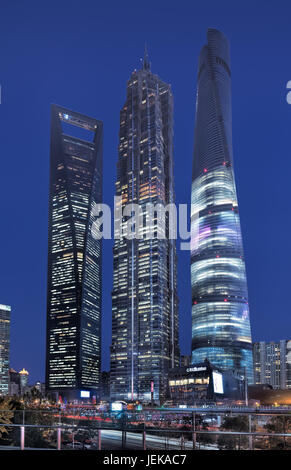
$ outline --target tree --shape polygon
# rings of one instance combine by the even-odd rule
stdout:
[[[221,426],[221,429],[227,431],[248,432],[249,428],[248,420],[248,416],[235,415],[234,417],[230,416],[226,416]],[[220,434],[217,442],[220,449],[232,450],[243,447],[243,448],[247,446],[247,436],[242,436],[228,435]]]
[[[215,441],[215,437],[211,434],[199,434],[198,432],[198,437],[199,443],[204,444],[213,444]],[[208,424],[204,421],[203,420],[199,428],[203,431],[207,431],[209,428],[208,429]]]
[[[12,400],[8,397],[5,397],[0,399],[0,439],[2,440],[4,435],[8,435],[9,434],[9,430],[7,426],[12,423],[13,415],[13,404]]]
[[[291,417],[287,416],[281,416],[277,415],[272,417],[264,427],[270,434],[275,433],[281,433],[283,434],[291,432]],[[268,447],[271,449],[283,449],[290,448],[290,442],[286,441],[286,438],[278,437],[273,437],[269,439]]]
[[[37,448],[50,447],[50,437],[52,433],[52,430],[48,428],[34,427],[27,427],[25,435],[25,446],[28,447]],[[33,410],[25,411],[25,423],[27,424],[41,426],[54,426],[56,418],[54,417],[52,412],[45,412],[45,410],[40,409],[38,410]]]

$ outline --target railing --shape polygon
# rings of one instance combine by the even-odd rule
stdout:
[[[18,449],[40,448],[36,445],[32,446],[28,442],[32,442],[31,435],[36,431],[41,436],[45,433],[52,448],[59,450],[81,446],[80,442],[74,442],[74,437],[80,432],[91,433],[92,441],[96,450],[100,450],[111,445],[114,439],[116,445],[123,449],[129,448],[133,445],[137,448],[144,449],[167,448],[171,447],[176,449],[191,450],[210,448],[219,449],[221,440],[225,439],[225,448],[244,449],[254,450],[261,446],[271,448],[272,441],[284,448],[291,448],[291,433],[285,431],[290,429],[291,412],[287,409],[283,416],[281,410],[278,414],[274,410],[268,414],[265,409],[261,414],[248,411],[248,418],[239,410],[232,409],[228,412],[216,409],[196,411],[178,410],[144,410],[140,412],[128,412],[123,415],[124,420],[118,419],[116,413],[98,413],[95,409],[87,410],[64,410],[57,409],[39,410],[32,409],[22,410],[1,410],[0,424],[10,431],[14,430],[14,443]],[[221,428],[221,416],[233,417],[239,415],[244,416],[244,422],[248,431],[225,430]],[[256,429],[263,429],[264,425],[256,420],[261,419],[266,424],[269,419],[274,420],[278,415],[282,432],[262,431]],[[209,429],[203,429],[203,419],[211,419],[216,419],[215,425],[209,425]],[[14,413],[10,423],[5,422],[5,413],[9,414]],[[36,424],[29,421],[41,421],[44,423]],[[73,442],[68,442],[68,435]],[[45,423],[46,419],[49,423]]]
[[[256,439],[261,438],[265,438],[269,439],[278,438],[284,440],[289,438],[291,442],[291,433],[276,433],[254,432],[230,431],[202,431],[198,430],[192,431],[188,431],[182,430],[180,438],[172,440],[176,442],[169,445],[184,450],[195,450],[208,446],[204,443],[198,442],[197,436],[219,436],[238,437],[240,441],[243,436],[248,438],[247,450],[254,450],[254,444]],[[140,438],[140,449],[147,450],[147,437],[160,437],[160,444],[165,443],[165,448],[170,435],[175,434],[180,431],[170,429],[152,429],[134,430],[131,428],[126,428],[116,429],[115,427],[107,428],[100,427],[94,431],[97,433],[96,450],[102,450],[102,431],[111,432],[109,431],[121,433],[120,440],[120,447],[123,449],[127,448],[127,434],[133,434]],[[25,450],[25,434],[28,429],[45,429],[57,431],[57,441],[56,450],[65,450],[62,446],[62,432],[67,430],[67,426],[33,425],[27,425],[9,424],[9,427],[19,428],[20,436],[20,450]],[[191,435],[192,439],[185,440],[185,434]]]

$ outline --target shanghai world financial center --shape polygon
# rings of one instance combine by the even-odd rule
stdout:
[[[52,104],[51,113],[51,138],[50,181],[48,260],[47,331],[46,385],[49,391],[61,394],[68,399],[79,398],[79,391],[84,389],[93,395],[99,387],[101,347],[101,240],[97,240],[92,237],[91,227],[94,220],[94,205],[100,203],[102,199],[102,123],[94,119]],[[80,131],[81,137],[77,137],[74,128]]]

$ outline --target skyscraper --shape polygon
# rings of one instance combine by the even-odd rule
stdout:
[[[10,348],[10,323],[11,307],[6,305],[0,305],[0,395],[4,395],[8,394],[9,390],[9,370]]]
[[[254,372],[254,384],[268,384],[272,385],[274,389],[291,389],[291,340],[282,340],[277,342],[257,342],[253,344]]]
[[[51,113],[50,187],[49,215],[48,269],[47,304],[47,332],[46,385],[48,390],[57,392],[70,399],[80,397],[80,391],[84,391],[83,396],[96,394],[99,384],[101,349],[101,241],[92,237],[91,228],[94,221],[94,206],[102,201],[102,146],[103,122],[52,104]]]
[[[161,400],[165,397],[167,385],[167,370],[179,364],[178,335],[178,308],[176,278],[176,261],[175,240],[169,238],[169,218],[166,214],[165,239],[159,238],[161,227],[161,219],[156,213],[148,226],[143,220],[142,237],[130,239],[123,237],[114,241],[114,273],[112,299],[111,395],[112,398],[132,398]],[[174,202],[173,157],[173,98],[170,86],[151,72],[146,50],[141,69],[132,73],[127,85],[127,99],[120,113],[119,154],[117,167],[116,196],[120,197],[122,212],[127,204],[139,204],[144,215],[147,204],[159,204],[163,207]],[[127,222],[127,216],[119,219],[123,227]],[[150,230],[154,236],[148,236]]]
[[[29,376],[29,372],[23,368],[20,372],[19,370],[20,382],[20,390],[22,394],[24,393],[26,388],[28,385]]]
[[[209,29],[207,33],[208,43],[202,48],[199,60],[194,142],[194,152],[191,203],[191,274],[192,296],[192,362],[201,362],[207,357],[210,362],[223,369],[246,369],[249,382],[253,383],[253,363],[246,274],[233,165],[231,96],[231,75],[229,41],[219,30]]]

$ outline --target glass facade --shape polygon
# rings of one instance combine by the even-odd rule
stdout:
[[[194,143],[194,151],[191,198],[191,275],[192,297],[192,363],[202,362],[206,358],[215,365],[225,370],[230,369],[242,370],[246,368],[249,383],[253,383],[253,363],[246,274],[237,198],[233,167],[231,103],[231,78],[229,44],[227,38],[217,30],[209,29],[207,35],[208,43],[202,49],[199,60]]]
[[[0,305],[0,395],[7,395],[9,391],[9,371],[10,349],[10,323],[11,307],[4,305]]]
[[[111,378],[110,392],[113,399],[151,399],[151,392],[155,401],[163,400],[167,389],[167,375],[169,368],[179,365],[178,334],[178,313],[175,240],[157,238],[161,229],[159,217],[156,212],[149,224],[142,222],[141,237],[130,240],[125,237],[115,239],[114,248],[113,290],[112,295],[112,317]],[[173,98],[170,86],[151,73],[147,54],[145,54],[142,69],[133,72],[127,86],[127,98],[120,114],[119,155],[117,167],[116,195],[121,198],[121,209],[131,203],[139,204],[143,213],[148,203],[166,205],[174,200],[173,173]],[[124,229],[126,216],[119,221]],[[167,218],[166,223],[166,235],[169,228]],[[152,230],[153,237],[146,236]]]
[[[77,398],[80,389],[96,391],[99,386],[101,347],[101,240],[94,239],[91,234],[91,227],[94,220],[94,205],[102,202],[102,141],[103,129],[102,122],[56,105],[52,105],[51,114],[51,136],[49,226],[48,263],[47,322],[47,342],[46,385],[49,391],[59,391],[68,396],[75,391]],[[81,132],[82,138],[74,135]]]

